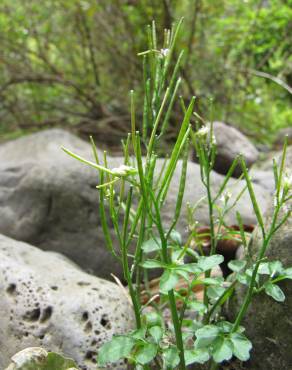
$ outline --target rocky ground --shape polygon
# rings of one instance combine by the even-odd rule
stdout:
[[[0,305],[0,368],[5,368],[9,363],[9,358],[16,352],[28,346],[42,346],[47,349],[62,352],[76,360],[83,370],[95,369],[95,354],[99,346],[114,334],[128,331],[133,325],[131,308],[123,289],[108,280],[112,280],[110,273],[122,278],[120,267],[106,250],[98,211],[98,197],[95,187],[98,183],[98,175],[96,171],[76,161],[61,151],[61,145],[89,159],[93,157],[88,143],[63,130],[47,130],[0,145],[0,283],[1,294]],[[277,303],[267,297],[259,299],[253,306],[247,321],[248,333],[255,344],[252,369],[292,369],[291,347],[291,328],[292,291],[289,282],[282,285],[287,297],[284,304]],[[269,218],[273,189],[273,174],[269,154],[264,154],[266,161],[261,159],[263,155],[239,132],[218,122],[216,134],[218,146],[218,158],[212,178],[213,190],[218,190],[230,163],[239,152],[243,153],[250,167],[258,203]],[[182,215],[177,228],[186,238],[187,215],[186,203],[195,204],[204,194],[204,189],[199,181],[199,165],[191,161],[189,165]],[[292,230],[291,219],[277,234],[270,250],[270,256],[280,258],[283,263],[291,266]],[[256,220],[248,194],[244,194],[225,222],[230,225],[236,223],[235,212],[240,211],[244,224],[255,224]],[[181,162],[179,163],[171,185],[171,190],[163,210],[164,223],[170,223],[179,183]],[[195,214],[199,224],[208,225],[207,206],[204,202]],[[230,190],[234,199],[244,186],[244,182],[235,178],[230,181]],[[121,157],[109,157],[109,168],[121,165]],[[255,253],[260,238],[255,230],[252,247]],[[287,161],[291,171],[292,163],[292,146],[289,146]],[[243,293],[239,290],[236,297],[239,303]],[[276,151],[273,155],[279,160],[281,153]],[[163,160],[158,160],[158,168],[162,166]]]

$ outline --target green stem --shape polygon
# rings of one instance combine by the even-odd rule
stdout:
[[[273,216],[272,223],[268,236],[264,237],[263,241],[262,246],[258,255],[256,263],[251,279],[247,293],[246,293],[244,301],[233,325],[232,332],[234,332],[237,330],[241,323],[251,302],[254,290],[258,270],[266,251],[272,237],[278,215],[280,209],[278,206],[275,211]],[[265,236],[265,231],[264,234]]]
[[[216,245],[215,234],[213,214],[213,202],[211,193],[210,182],[210,176],[209,165],[206,166],[207,173],[206,180],[207,197],[208,201],[208,206],[210,225],[210,230],[211,248],[210,255],[213,255],[216,251]],[[209,300],[207,294],[207,286],[205,286],[204,289],[204,303],[207,308],[208,306]],[[207,313],[204,317],[204,322],[206,325],[209,321],[210,315],[209,317]],[[207,278],[211,276],[211,271],[209,270],[210,271],[206,271],[205,275]]]
[[[184,354],[184,348],[182,335],[180,321],[177,310],[175,297],[174,295],[174,291],[170,290],[168,293],[168,297],[174,328],[176,340],[176,344],[179,351],[180,363],[180,370],[185,370],[186,368]],[[169,259],[167,249],[167,240],[165,236],[160,216],[160,212],[158,204],[151,189],[149,189],[152,200],[155,208],[157,221],[157,226],[161,241],[162,245],[162,252],[163,262],[167,264],[169,263]]]

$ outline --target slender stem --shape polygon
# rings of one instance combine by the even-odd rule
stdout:
[[[211,248],[210,255],[213,255],[216,251],[215,229],[214,228],[213,202],[211,193],[210,180],[210,175],[209,164],[207,164],[206,167],[207,174],[206,179],[206,186],[207,194],[208,206],[210,225],[210,234]],[[204,304],[208,307],[209,300],[207,294],[207,286],[205,286],[204,289]],[[207,324],[209,320],[210,316],[206,314],[204,317],[204,323]],[[205,275],[207,278],[211,276],[211,271],[209,270],[210,271],[206,271]]]
[[[177,347],[179,351],[180,363],[180,369],[185,370],[186,368],[184,354],[184,348],[182,335],[180,321],[177,310],[175,297],[174,294],[174,290],[169,290],[168,295],[169,303],[175,332],[176,342]],[[169,263],[169,259],[167,249],[167,238],[166,240],[161,220],[159,207],[157,201],[154,196],[153,192],[150,189],[150,194],[152,198],[156,213],[157,225],[162,245],[162,252],[163,262]]]
[[[258,255],[249,286],[247,293],[246,293],[244,301],[233,325],[232,332],[235,332],[238,328],[239,327],[242,320],[245,315],[248,308],[251,302],[254,290],[258,270],[266,251],[271,239],[280,208],[279,205],[274,212],[269,234],[268,235],[264,237],[263,241],[262,246]]]

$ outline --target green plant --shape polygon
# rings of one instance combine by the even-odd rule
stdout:
[[[78,370],[74,361],[70,359],[64,357],[56,353],[52,352],[48,352],[42,348],[36,347],[31,347],[21,351],[16,354],[12,357],[12,362],[6,370],[69,370]]]
[[[136,330],[123,336],[116,336],[99,350],[98,361],[99,366],[125,358],[138,369],[162,368],[167,369],[185,369],[189,364],[209,362],[210,369],[217,369],[217,364],[234,356],[243,361],[248,359],[252,344],[244,334],[244,328],[240,325],[254,294],[264,290],[276,300],[283,300],[283,294],[275,282],[292,277],[292,270],[283,268],[279,261],[267,262],[264,257],[270,240],[275,232],[290,215],[289,209],[283,219],[278,220],[279,211],[291,197],[291,183],[284,179],[285,145],[280,169],[274,164],[276,191],[273,221],[269,227],[265,226],[243,158],[239,157],[233,163],[218,192],[213,194],[211,183],[211,174],[216,155],[216,147],[212,123],[201,126],[204,119],[194,111],[195,97],[186,105],[181,98],[181,105],[184,117],[169,158],[159,160],[157,154],[158,144],[168,128],[168,120],[181,83],[178,73],[183,52],[174,64],[172,60],[174,47],[181,25],[181,20],[172,31],[166,31],[163,48],[158,48],[154,22],[148,34],[148,50],[139,54],[143,59],[144,77],[144,100],[142,133],[136,130],[135,94],[131,90],[131,132],[123,144],[124,162],[117,168],[109,169],[106,152],[102,162],[93,140],[91,139],[95,162],[91,162],[64,148],[65,153],[98,170],[100,183],[97,187],[99,191],[101,221],[108,249],[121,262],[133,305],[136,322]],[[223,237],[224,217],[247,189],[263,235],[263,245],[256,261],[252,261],[248,253],[249,249],[240,214],[237,214],[241,240],[247,251],[247,261],[230,261],[229,267],[234,273],[224,281],[222,277],[211,276],[211,271],[223,262],[224,257],[216,253],[217,242]],[[201,178],[206,190],[206,199],[209,211],[211,255],[202,255],[191,248],[191,242],[198,232],[193,228],[187,241],[183,243],[181,235],[175,229],[180,216],[185,188],[190,142],[194,145],[200,166]],[[220,314],[221,307],[232,294],[235,284],[247,284],[248,288],[246,298],[234,323],[225,321]],[[143,306],[140,301],[142,278],[147,289],[148,281],[148,270],[162,269],[159,287],[160,301],[158,305],[152,298]],[[180,183],[171,223],[166,225],[162,216],[162,212],[175,170],[179,164],[181,168]],[[242,166],[246,186],[234,200],[228,192],[227,188],[234,169],[238,164]],[[107,206],[119,246],[117,251],[110,235],[106,211]],[[199,301],[193,291],[194,286],[204,285],[204,301]],[[163,316],[163,309],[166,305],[171,311],[171,324],[166,325]],[[180,279],[185,279],[187,286],[184,294],[175,288]],[[186,308],[196,312],[196,320],[190,320],[185,317]],[[259,276],[269,276],[263,283]],[[146,152],[146,157],[142,156],[142,145]],[[153,306],[151,311],[145,310],[145,306]],[[190,211],[191,217],[195,210],[194,206]],[[193,259],[187,262],[187,256]]]

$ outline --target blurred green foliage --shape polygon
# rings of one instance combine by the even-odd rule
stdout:
[[[142,68],[136,53],[147,49],[147,38],[145,29],[155,18],[158,34],[162,43],[165,28],[169,28],[173,22],[184,16],[184,25],[177,49],[185,48],[183,67],[181,73],[184,79],[184,85],[180,93],[188,100],[193,94],[197,96],[197,108],[202,115],[208,117],[209,98],[213,99],[213,116],[215,120],[222,120],[237,126],[244,132],[261,142],[270,142],[278,129],[292,125],[291,93],[292,77],[291,39],[292,23],[292,0],[182,0],[178,1],[156,0],[0,0],[0,40],[1,44],[0,67],[0,135],[11,137],[39,128],[72,125],[82,134],[96,133],[100,138],[118,139],[128,130],[129,106],[129,89],[135,89],[139,98],[141,91]],[[173,127],[179,115],[173,117]]]

